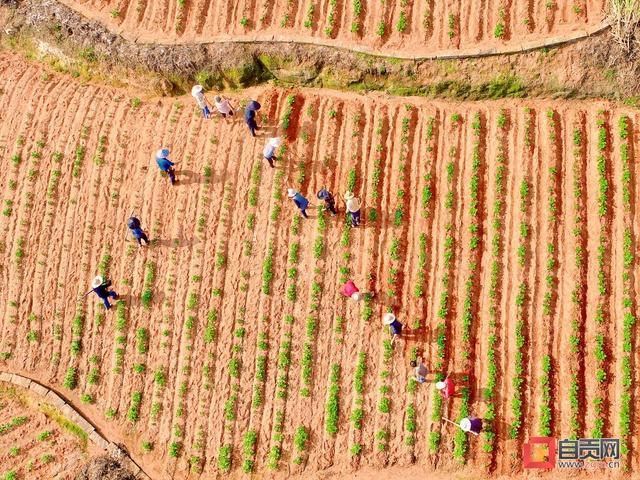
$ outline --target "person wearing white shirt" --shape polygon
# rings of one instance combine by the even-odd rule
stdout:
[[[195,85],[192,89],[191,93],[199,107],[202,111],[204,118],[209,119],[211,113],[208,106],[206,98],[203,92],[203,87],[200,85]]]
[[[216,96],[214,99],[215,106],[221,115],[226,118],[227,115],[233,116],[234,112],[230,104],[229,100],[226,99],[220,96]]]
[[[273,138],[269,138],[263,150],[263,155],[264,159],[268,161],[269,164],[273,169],[275,166],[272,160],[276,159],[276,148],[281,145],[281,140],[278,136]]]

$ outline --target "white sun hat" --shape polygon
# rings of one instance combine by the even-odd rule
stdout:
[[[294,189],[292,188],[288,188],[287,193],[289,198],[293,198],[298,192]]]
[[[471,431],[471,422],[469,418],[463,418],[460,422],[459,426],[463,431],[467,432]]]
[[[352,299],[356,301],[360,301],[363,297],[363,294],[360,292],[354,292],[351,296]]]
[[[170,151],[168,149],[164,148],[159,150],[158,150],[156,154],[156,158],[161,159],[161,158],[165,158],[169,155]]]
[[[354,213],[360,210],[360,203],[358,199],[356,198],[349,198],[346,203],[346,207],[349,212],[354,212]]]
[[[268,144],[269,144],[275,147],[279,147],[282,143],[282,139],[279,137],[268,138]]]
[[[191,94],[194,96],[203,91],[203,89],[202,85],[199,85],[199,84],[192,87]]]
[[[95,277],[92,282],[92,288],[96,288],[103,284],[104,282],[104,280],[102,276],[99,275]]]
[[[446,386],[446,385],[444,381],[440,381],[436,383],[436,389],[441,390],[445,388]]]
[[[383,324],[388,325],[392,324],[395,320],[396,318],[394,314],[390,312],[386,313],[385,313],[383,317]]]
[[[355,198],[355,196],[352,191],[347,191],[344,196],[345,201],[347,201],[351,199]]]

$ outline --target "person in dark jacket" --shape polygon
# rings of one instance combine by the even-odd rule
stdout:
[[[130,217],[127,222],[128,227],[131,231],[132,234],[140,246],[142,246],[142,240],[144,240],[146,246],[149,244],[149,240],[147,236],[141,227],[141,224],[139,219],[135,217]]]
[[[108,300],[110,298],[118,299],[117,293],[112,290],[108,290],[108,287],[112,284],[108,280],[106,283],[102,276],[96,276],[92,283],[92,289],[95,294],[103,301],[106,309],[112,308]]]
[[[334,217],[337,213],[335,205],[335,199],[331,192],[327,190],[324,186],[317,194],[317,198],[325,202],[325,209],[329,211]]]
[[[290,188],[288,190],[288,197],[292,199],[294,203],[299,209],[301,213],[304,218],[308,218],[306,211],[307,206],[308,208],[309,202],[307,199],[294,189]]]
[[[258,102],[251,100],[245,109],[245,113],[244,115],[245,121],[253,137],[255,137],[255,131],[259,129],[255,119],[256,115],[256,111],[260,109],[260,105]]]

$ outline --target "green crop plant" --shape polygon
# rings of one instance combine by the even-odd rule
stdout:
[[[139,391],[132,392],[130,405],[129,409],[127,413],[127,418],[130,422],[134,423],[138,421],[140,412],[140,407],[142,400],[142,393]]]
[[[398,21],[396,25],[398,32],[403,33],[406,29],[408,25],[408,21],[407,16],[404,10],[401,10],[400,13]]]
[[[253,469],[255,461],[256,449],[257,442],[258,438],[258,434],[255,430],[251,429],[246,432],[243,439],[243,461],[242,468],[245,473],[250,473]],[[222,471],[226,471],[231,468],[229,462],[229,466]]]
[[[293,441],[294,446],[297,452],[301,454],[307,449],[307,445],[309,440],[309,433],[306,427],[301,424],[296,430],[294,434]]]
[[[182,448],[182,444],[178,441],[174,441],[169,444],[168,450],[169,456],[173,458],[177,458],[180,456]]]
[[[145,354],[148,352],[149,344],[149,334],[148,329],[144,328],[138,328],[136,331],[136,347],[139,354]]]
[[[271,283],[274,277],[273,268],[273,262],[274,248],[273,241],[270,241],[268,246],[267,253],[263,262],[262,277],[262,292],[267,295],[271,294],[270,293],[271,287]]]
[[[331,372],[329,380],[329,393],[326,407],[327,413],[325,422],[326,430],[329,434],[334,435],[338,432],[339,412],[340,375],[340,371],[341,369],[339,364],[333,364],[331,367]]]
[[[25,416],[15,416],[8,422],[0,424],[0,436],[6,435],[13,430],[25,424],[29,421],[29,417]]]
[[[75,367],[69,367],[66,372],[63,382],[63,386],[68,389],[71,390],[75,389],[77,385],[77,371]]]
[[[456,16],[453,14],[449,14],[447,21],[448,28],[448,32],[447,33],[449,38],[451,39],[455,36],[456,26]]]

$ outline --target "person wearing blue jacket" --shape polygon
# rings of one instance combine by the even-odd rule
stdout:
[[[294,203],[301,213],[304,218],[308,218],[306,211],[306,209],[309,205],[309,201],[301,194],[294,189],[290,188],[288,190],[288,197],[292,199]]]
[[[176,182],[175,172],[174,165],[176,165],[167,158],[170,153],[168,149],[164,148],[165,149],[158,150],[156,154],[156,160],[157,164],[161,171],[166,172],[173,186]]]
[[[92,291],[103,301],[104,305],[107,310],[111,308],[111,305],[108,300],[109,298],[118,299],[118,294],[114,291],[108,289],[111,285],[111,281],[107,281],[101,276],[96,276],[92,283]]]
[[[143,239],[146,245],[150,244],[147,236],[141,227],[141,224],[139,219],[135,217],[130,217],[127,222],[128,227],[132,233],[137,242],[139,246],[142,246],[142,241]]]

